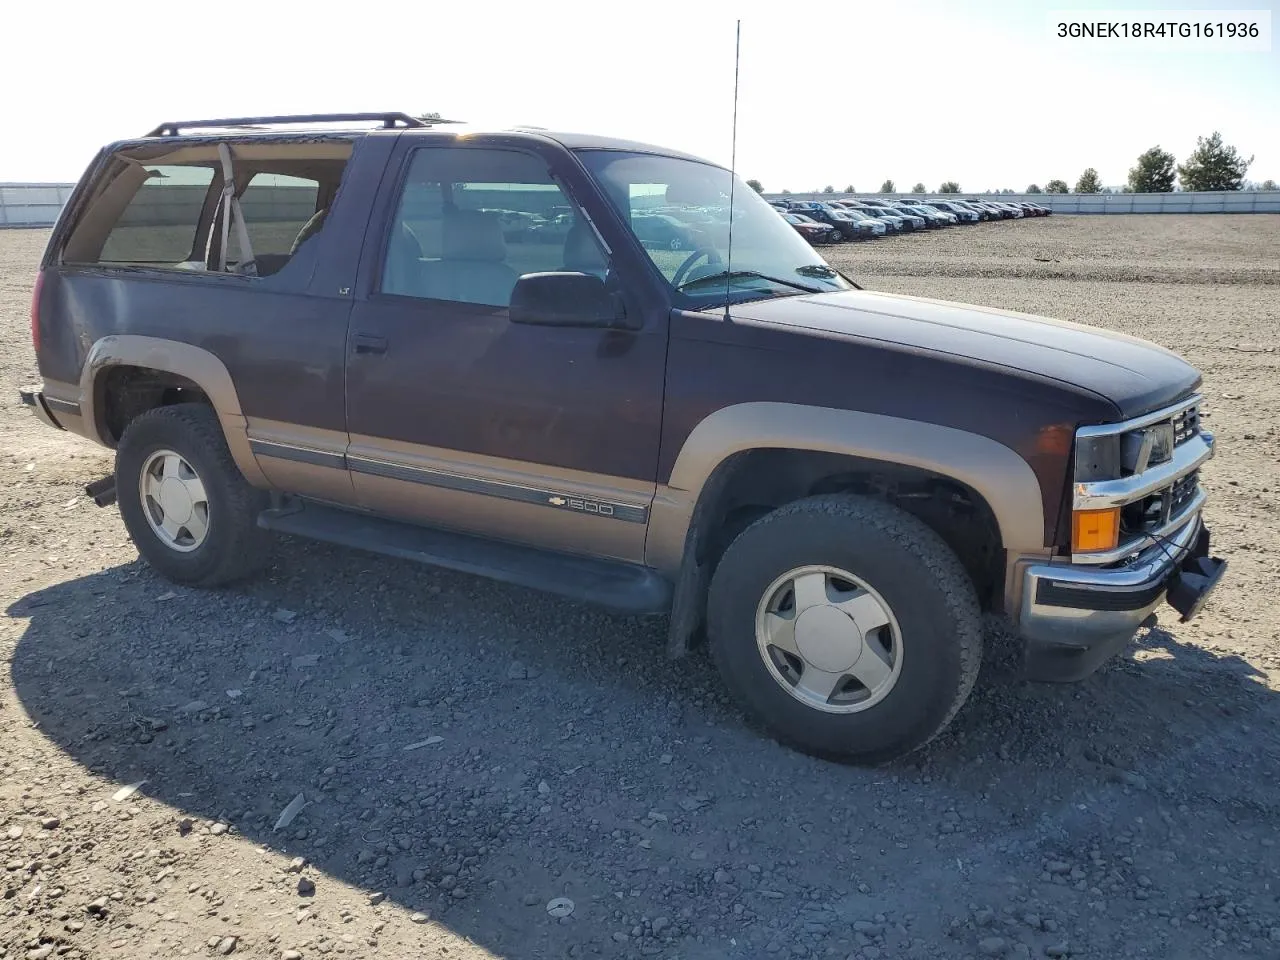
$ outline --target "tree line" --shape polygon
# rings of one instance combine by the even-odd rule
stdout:
[[[1248,183],[1244,177],[1255,157],[1246,158],[1233,146],[1224,144],[1220,132],[1214,131],[1210,136],[1197,138],[1197,147],[1181,165],[1173,154],[1156,145],[1140,154],[1134,167],[1129,170],[1127,182],[1120,193],[1162,193],[1175,191],[1175,179],[1182,191],[1235,191],[1248,189],[1266,191],[1280,190],[1275,180],[1268,179],[1259,184]],[[1103,187],[1097,168],[1088,167],[1077,180],[1073,191],[1078,194],[1112,193],[1111,189]],[[1028,194],[1054,193],[1063,194],[1073,192],[1066,181],[1052,178],[1042,186],[1033,182],[1023,191]],[[961,187],[957,181],[944,181],[938,188],[939,195],[961,193]],[[896,183],[887,178],[880,186],[879,193],[896,193]],[[910,189],[912,194],[928,193],[925,184],[918,182]],[[765,190],[759,180],[746,181],[757,193]],[[826,185],[819,193],[835,193],[834,185]],[[855,187],[850,183],[842,193],[856,193]],[[1011,188],[987,193],[1014,194]],[[791,194],[790,189],[782,188],[781,194]]]

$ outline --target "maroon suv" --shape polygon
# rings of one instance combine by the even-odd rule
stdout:
[[[114,472],[89,488],[99,504],[114,502],[140,554],[168,579],[205,587],[234,581],[262,565],[271,531],[307,536],[535,587],[624,612],[667,617],[669,652],[678,657],[704,635],[726,686],[781,739],[814,753],[874,761],[903,754],[936,736],[963,705],[982,661],[982,614],[1002,615],[1022,642],[1030,676],[1063,680],[1087,675],[1168,600],[1185,618],[1195,614],[1223,569],[1210,553],[1198,470],[1215,448],[1201,421],[1200,374],[1168,350],[1102,330],[999,310],[865,290],[826,263],[768,203],[724,168],[661,146],[531,129],[472,129],[390,113],[169,123],[101,149],[66,205],[41,261],[31,327],[42,383],[21,394],[42,421],[116,450]],[[671,229],[665,243],[645,239],[657,217]]]

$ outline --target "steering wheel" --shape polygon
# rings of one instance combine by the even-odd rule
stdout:
[[[721,266],[723,261],[718,251],[712,248],[701,247],[694,250],[682,263],[672,278],[672,285],[678,287],[695,264],[705,256],[708,266]]]

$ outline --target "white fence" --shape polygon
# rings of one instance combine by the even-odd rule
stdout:
[[[1111,194],[993,194],[963,193],[945,196],[950,198],[1005,201],[1030,201],[1062,214],[1197,213],[1280,213],[1280,191],[1222,191],[1218,192],[1183,192],[1144,194],[1121,193]],[[846,193],[801,193],[783,194],[765,193],[766,199],[827,200],[854,196]],[[940,194],[880,194],[868,192],[860,195],[909,200],[944,196]]]
[[[0,183],[0,227],[47,227],[53,225],[60,211],[70,196],[75,185],[64,183]]]

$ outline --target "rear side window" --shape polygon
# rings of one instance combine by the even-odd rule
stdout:
[[[276,173],[261,172],[254,175],[241,195],[240,201],[254,255],[289,255],[301,230],[316,213],[320,185],[316,180]],[[232,230],[228,241],[232,260],[241,260],[236,234]]]
[[[108,234],[98,261],[106,263],[136,263],[166,265],[177,265],[192,259],[199,221],[215,173],[210,167],[148,165],[143,167],[147,176]],[[195,254],[196,259],[203,259],[202,254]]]
[[[322,234],[352,152],[353,142],[343,138],[331,140],[229,142],[225,144],[236,189],[233,199],[225,193],[223,159],[220,144],[161,140],[114,153],[97,173],[94,185],[61,242],[60,263],[121,268],[136,267],[261,278],[279,274],[298,258],[311,262],[323,243]],[[309,275],[305,269],[295,275],[300,281]],[[242,238],[241,219],[248,237]]]

